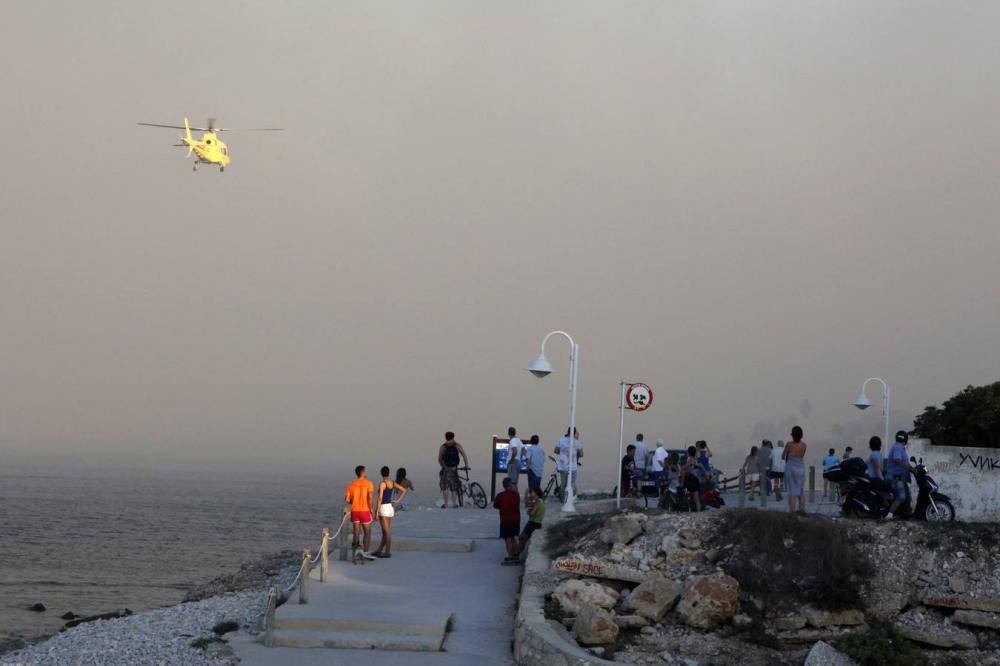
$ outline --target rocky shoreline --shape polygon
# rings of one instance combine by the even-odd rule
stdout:
[[[791,666],[851,662],[843,651],[865,664],[1000,665],[1000,526],[975,524],[878,523],[745,510],[698,514],[624,513],[582,516],[550,525],[545,554],[552,560],[549,570],[525,579],[547,595],[543,609],[548,626],[567,643],[604,659],[637,664],[710,664],[733,666],[757,662]]]
[[[258,632],[265,608],[267,587],[274,582],[282,586],[290,584],[298,569],[302,556],[295,551],[286,550],[244,562],[236,572],[220,576],[194,587],[178,605],[144,611],[123,617],[85,622],[28,646],[6,645],[16,650],[4,654],[0,651],[0,664],[56,665],[61,664],[103,664],[156,665],[165,663],[203,666],[236,663],[223,635],[216,635],[214,628],[224,629],[222,623],[231,623],[252,634]]]

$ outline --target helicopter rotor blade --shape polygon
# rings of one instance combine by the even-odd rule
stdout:
[[[163,128],[178,129],[183,130],[186,128],[182,125],[175,125],[161,124],[138,122],[137,125],[144,126]],[[191,130],[196,131],[211,131],[207,128],[197,127],[190,127]]]

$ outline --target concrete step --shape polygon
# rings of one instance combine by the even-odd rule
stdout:
[[[336,618],[321,618],[283,617],[277,616],[275,620],[275,629],[302,632],[336,633],[341,632],[360,632],[377,633],[407,636],[441,636],[448,631],[449,618],[441,622],[422,624],[399,622]]]
[[[435,636],[423,635],[409,635],[389,634],[378,631],[350,631],[336,632],[276,630],[273,636],[273,647],[345,649],[371,649],[375,650],[432,652],[442,651],[445,635],[441,633]]]

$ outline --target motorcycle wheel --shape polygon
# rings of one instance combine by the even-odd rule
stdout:
[[[928,502],[924,512],[924,517],[926,521],[945,522],[950,522],[955,520],[955,509],[949,500],[935,500],[936,509]]]

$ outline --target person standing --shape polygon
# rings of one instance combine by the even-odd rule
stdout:
[[[494,508],[499,509],[500,525],[499,537],[504,539],[507,553],[507,557],[503,560],[502,564],[511,564],[517,562],[517,541],[520,531],[520,497],[509,478],[503,478],[503,485],[504,490],[495,497],[493,504]]]
[[[771,492],[770,471],[773,446],[770,440],[764,439],[761,445],[758,449],[757,464],[757,471],[759,476],[761,488],[761,492],[770,496]]]
[[[869,445],[870,453],[867,462],[867,475],[870,479],[877,480],[884,480],[885,476],[885,465],[881,451],[882,445],[881,439],[877,436],[872,436],[869,441]]]
[[[695,445],[698,453],[698,462],[707,472],[710,479],[712,474],[712,466],[710,460],[713,455],[705,440],[698,440]]]
[[[909,501],[909,476],[911,469],[907,456],[905,448],[908,442],[908,434],[900,429],[895,436],[895,442],[890,451],[886,466],[886,475],[892,487],[894,500],[891,505],[885,519],[890,520],[894,518],[895,513],[903,503]]]
[[[398,501],[396,508],[397,511],[405,510],[409,509],[411,501],[410,494],[414,492],[415,488],[412,482],[407,476],[407,470],[401,467],[397,469],[395,484],[397,489],[394,492],[394,500]]]
[[[451,496],[453,508],[458,508],[458,494],[461,489],[458,473],[460,458],[464,461],[465,468],[469,466],[468,459],[463,447],[455,439],[455,434],[449,431],[445,433],[445,441],[439,448],[438,460],[440,468],[439,477],[439,485],[443,499],[442,509],[448,508],[449,495]]]
[[[544,468],[546,455],[540,444],[540,440],[538,435],[532,435],[530,442],[530,446],[527,447],[525,459],[526,463],[529,489],[533,488],[541,490],[541,484],[544,473]]]
[[[351,520],[353,531],[353,542],[352,549],[356,554],[360,549],[360,553],[365,559],[374,560],[374,556],[369,553],[371,538],[372,508],[374,504],[374,491],[373,484],[366,478],[366,469],[362,464],[355,468],[356,479],[348,487],[345,493],[345,501],[351,505]],[[361,537],[363,531],[363,549]]]
[[[773,481],[773,485],[775,497],[778,501],[782,500],[782,495],[785,464],[783,457],[784,442],[779,440],[776,446],[771,453],[771,467],[769,475]]]
[[[836,500],[839,493],[839,485],[832,483],[826,479],[824,474],[824,497],[832,500]],[[830,448],[826,457],[824,457],[822,465],[824,473],[842,460],[836,456],[834,448]]]
[[[635,450],[634,460],[636,469],[639,474],[644,476],[647,470],[648,465],[649,451],[647,446],[644,442],[644,433],[636,434],[634,446]]]
[[[695,511],[699,512],[702,510],[700,497],[702,486],[702,479],[707,476],[707,472],[698,461],[697,450],[694,446],[689,446],[687,452],[687,457],[679,472],[679,482],[689,493],[694,503]]]
[[[788,496],[789,512],[795,512],[797,504],[799,512],[804,512],[804,501],[805,467],[804,462],[807,446],[803,439],[803,429],[799,426],[794,426],[791,432],[792,442],[785,445],[783,456],[785,460],[785,486]]]
[[[843,460],[847,460],[853,457],[853,448],[850,446],[846,446],[844,452],[842,459]]]
[[[745,481],[748,487],[748,497],[749,501],[753,501],[755,494],[755,485],[759,485],[759,477],[757,469],[758,446],[752,446],[749,453],[745,459],[741,469],[744,474]]]
[[[509,442],[508,447],[507,472],[508,478],[510,478],[515,488],[517,487],[521,464],[521,459],[524,449],[523,442],[516,435],[516,428],[509,426],[508,431]]]
[[[631,444],[626,447],[626,453],[621,460],[620,473],[620,497],[627,497],[631,496],[633,491],[632,482],[633,477],[637,474],[636,459],[636,445]]]
[[[567,429],[566,435],[560,439],[555,449],[555,453],[559,456],[557,460],[557,470],[560,476],[561,486],[564,493],[568,490],[571,454],[572,450],[575,461],[572,471],[573,494],[575,495],[578,485],[577,477],[578,473],[579,463],[584,454],[579,437],[579,431],[574,429],[573,437],[571,441],[569,435],[569,430]]]
[[[387,465],[380,469],[382,477],[376,496],[379,502],[377,512],[382,535],[379,545],[375,551],[374,556],[381,558],[391,558],[391,525],[395,512],[395,507],[406,493],[405,488],[399,488],[390,478],[390,469]],[[398,492],[398,498],[394,495]]]
[[[650,477],[661,484],[664,476],[665,464],[669,457],[669,453],[665,450],[665,444],[663,438],[658,438],[656,442],[656,447],[651,455],[650,466]]]

